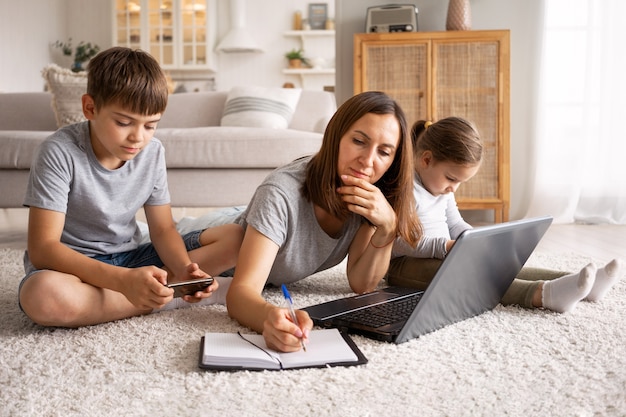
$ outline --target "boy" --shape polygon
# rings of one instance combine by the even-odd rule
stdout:
[[[167,103],[168,93],[166,79],[158,63],[147,53],[114,46],[100,53],[89,64],[87,92],[82,98],[82,108],[87,121],[61,128],[43,142],[33,162],[24,205],[29,207],[28,244],[24,259],[26,275],[20,284],[19,299],[21,308],[36,323],[48,326],[75,327],[96,324],[148,313],[160,309],[173,300],[173,290],[163,285],[170,281],[180,281],[218,274],[235,266],[243,232],[239,226],[232,224],[186,234],[182,239],[175,228],[171,211],[163,146],[153,135]],[[140,234],[134,215],[144,207],[152,243],[139,246]],[[197,302],[210,296],[219,287],[216,280],[206,290],[183,298],[189,302]]]

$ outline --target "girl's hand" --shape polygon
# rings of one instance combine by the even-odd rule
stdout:
[[[365,180],[350,176],[342,175],[341,178],[344,184],[336,190],[341,195],[349,210],[366,218],[373,225],[387,235],[395,235],[397,227],[397,217],[393,209],[379,188]]]
[[[301,310],[295,311],[300,327],[291,321],[290,314],[288,309],[271,306],[264,322],[263,335],[266,343],[269,348],[283,352],[292,352],[299,351],[303,345],[307,343],[309,332],[313,325],[312,321],[307,313]]]

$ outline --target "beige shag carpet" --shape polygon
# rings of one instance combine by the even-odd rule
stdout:
[[[198,369],[199,341],[204,332],[245,330],[227,316],[225,306],[217,305],[164,312],[76,330],[45,328],[33,324],[17,307],[17,285],[23,274],[20,250],[0,249],[0,416],[408,416],[626,416],[626,279],[622,279],[600,303],[581,302],[570,314],[556,314],[547,311],[498,306],[495,310],[397,346],[354,336],[355,341],[370,362],[361,367],[269,372],[209,372]],[[290,286],[293,297],[303,306],[350,294],[342,265]],[[529,264],[573,271],[591,260],[570,255],[554,256],[534,254]],[[280,303],[279,290],[267,290],[266,297]]]

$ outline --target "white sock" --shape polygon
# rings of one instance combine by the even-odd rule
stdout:
[[[588,264],[578,273],[568,275],[552,280],[544,282],[542,294],[542,303],[543,307],[557,312],[564,313],[573,309],[579,301],[585,298],[589,293],[594,283],[596,268],[594,264]]]
[[[190,303],[185,301],[179,297],[174,299],[159,309],[153,309],[153,313],[175,309],[192,307],[193,306],[201,306],[217,304],[226,304],[226,295],[232,281],[232,277],[213,277],[218,281],[219,285],[218,290],[214,292],[211,296],[196,303]]]
[[[598,301],[604,297],[604,296],[620,278],[623,272],[625,262],[619,259],[614,259],[603,267],[597,270],[594,284],[590,292],[585,299],[588,301]]]

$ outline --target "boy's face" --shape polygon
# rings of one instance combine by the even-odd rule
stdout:
[[[148,145],[154,135],[157,124],[161,118],[161,114],[147,116],[133,113],[128,111],[116,104],[108,104],[96,111],[92,97],[86,94],[83,98],[83,113],[90,122],[90,132],[92,147],[99,162],[107,169],[116,169],[120,167],[126,162],[135,158],[144,147]]]
[[[462,183],[466,182],[470,179],[478,172],[480,165],[463,165],[449,161],[436,161],[432,156],[431,151],[425,151],[418,161],[416,168],[425,189],[434,196],[455,192]]]

